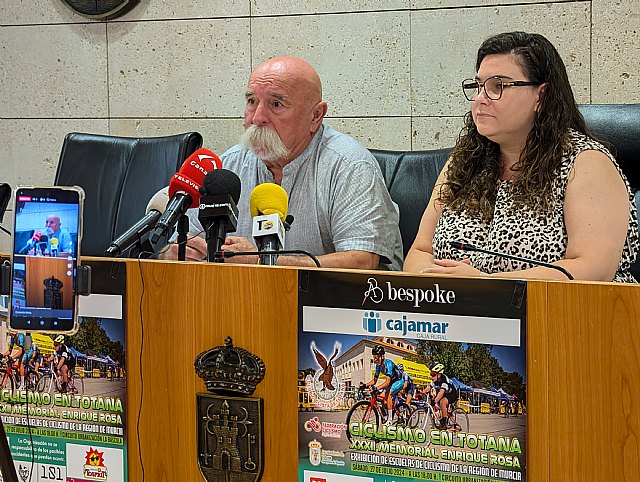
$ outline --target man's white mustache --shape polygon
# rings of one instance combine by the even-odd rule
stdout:
[[[261,127],[254,124],[248,127],[243,134],[240,140],[240,144],[244,147],[254,152],[259,157],[264,160],[277,160],[285,158],[289,155],[289,152],[275,130],[267,127]]]

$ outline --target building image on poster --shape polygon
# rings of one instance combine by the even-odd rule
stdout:
[[[116,295],[91,295],[92,300],[84,302],[85,311],[93,311],[92,316],[80,316],[79,321],[80,329],[73,335],[54,335],[31,333],[32,343],[25,368],[30,374],[22,387],[19,369],[14,360],[8,377],[6,356],[0,369],[0,414],[7,435],[14,464],[21,480],[36,482],[126,481],[126,373],[124,368],[126,359],[125,321],[122,316],[123,297]],[[8,349],[11,336],[4,327],[0,332],[4,352]],[[108,316],[98,316],[100,312]]]
[[[493,298],[485,283],[481,297],[472,283],[455,289],[455,301],[446,307],[425,303],[400,311],[404,304],[393,298],[393,286],[385,286],[384,276],[374,281],[385,291],[373,305],[361,302],[369,280],[349,275],[339,281],[332,275],[326,281],[320,276],[312,279],[300,302],[298,355],[299,481],[352,482],[401,482],[419,480],[468,482],[526,480],[526,367],[524,298],[519,308],[514,307],[508,291],[515,285],[496,285],[499,292]],[[320,294],[325,284],[344,296],[344,300],[325,300]],[[450,402],[443,417],[444,396]],[[499,306],[507,299],[504,311]]]

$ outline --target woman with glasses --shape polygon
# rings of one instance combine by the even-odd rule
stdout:
[[[567,275],[583,280],[635,282],[628,270],[639,249],[637,214],[628,183],[610,152],[590,134],[577,107],[563,62],[553,45],[541,35],[514,32],[495,35],[484,42],[478,52],[476,64],[477,76],[462,83],[464,94],[471,103],[471,111],[465,116],[465,125],[437,183],[423,216],[417,237],[406,258],[404,269],[411,272],[547,279],[567,279]],[[476,251],[460,251],[451,242],[471,244],[477,247],[553,264],[562,271]]]

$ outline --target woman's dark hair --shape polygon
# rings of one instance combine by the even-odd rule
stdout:
[[[563,150],[568,140],[569,128],[591,136],[577,107],[563,61],[554,46],[543,35],[520,32],[509,32],[493,36],[484,41],[478,51],[476,65],[477,72],[485,56],[496,54],[513,54],[522,69],[527,80],[545,85],[540,104],[519,161],[513,168],[517,173],[511,187],[515,206],[528,206],[540,215],[551,208],[551,197],[552,181],[561,163]],[[498,145],[478,133],[470,111],[465,115],[465,124],[453,149],[447,173],[448,179],[439,193],[439,201],[455,211],[465,210],[472,215],[479,215],[487,221],[492,219],[501,167]]]

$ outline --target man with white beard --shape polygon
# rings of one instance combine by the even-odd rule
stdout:
[[[264,62],[253,71],[248,81],[243,125],[246,129],[239,143],[221,156],[223,167],[237,173],[242,183],[237,231],[227,237],[222,249],[236,252],[257,251],[251,239],[250,194],[258,184],[275,183],[283,187],[289,197],[289,212],[295,220],[285,238],[285,249],[303,249],[317,256],[323,267],[373,269],[379,268],[400,269],[402,261],[402,245],[398,223],[398,215],[387,190],[378,163],[370,152],[349,136],[340,133],[322,123],[328,107],[322,100],[321,81],[315,69],[303,59],[292,57],[278,57]],[[188,241],[186,259],[202,260],[208,252],[196,210],[189,210],[190,231],[201,235]],[[279,256],[278,265],[315,266],[311,260],[304,257]],[[229,257],[227,262],[256,263],[257,257]],[[177,250],[174,244],[165,257],[176,258]]]
[[[47,247],[47,251],[51,252],[51,239],[57,239],[57,250],[55,254],[58,256],[66,256],[73,253],[73,240],[69,232],[65,229],[61,227],[61,222],[60,217],[56,214],[51,214],[46,217],[45,224],[45,231],[49,239]]]

